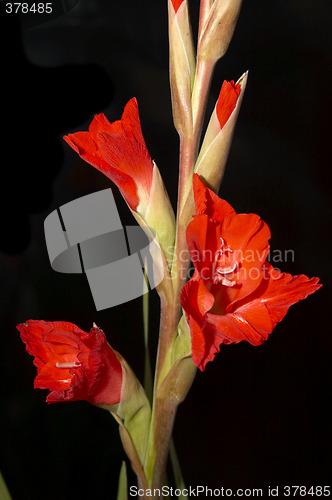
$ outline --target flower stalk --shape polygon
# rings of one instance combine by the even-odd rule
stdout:
[[[167,300],[160,292],[161,309],[158,350],[156,368],[153,405],[148,446],[144,469],[149,487],[160,488],[163,482],[173,425],[178,404],[184,399],[194,379],[196,368],[192,362],[190,349],[187,354],[180,358],[174,357],[174,346],[179,338],[178,327],[181,316],[181,308],[179,304],[181,291],[188,278],[190,258],[186,238],[186,230],[195,210],[192,186],[192,178],[199,151],[200,142],[208,96],[216,60],[200,54],[200,45],[198,45],[197,63],[194,68],[188,25],[187,1],[177,2],[169,0],[170,81],[171,87],[174,124],[179,134],[180,144],[176,236],[172,265],[170,271],[170,277],[173,288],[173,297]],[[201,5],[200,28],[201,33],[210,13],[211,1],[203,1]],[[178,393],[179,389],[174,381],[181,372],[182,395]],[[180,45],[181,49],[175,49]]]

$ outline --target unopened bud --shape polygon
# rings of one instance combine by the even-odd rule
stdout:
[[[216,61],[226,53],[234,31],[241,6],[241,0],[215,0],[210,9],[209,13],[206,18],[205,24],[200,28],[200,36],[198,46],[198,57],[212,61]]]
[[[170,82],[172,98],[172,102],[174,125],[180,135],[190,136],[192,132],[192,117],[191,94],[195,73],[195,57],[187,0],[168,0],[169,33]]]
[[[224,82],[218,99],[210,120],[196,164],[194,172],[201,176],[204,181],[213,191],[217,192],[219,189],[228,155],[236,122],[243,96],[244,91],[246,84],[248,73],[245,73],[236,83],[232,82]]]

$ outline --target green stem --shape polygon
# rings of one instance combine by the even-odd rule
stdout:
[[[152,402],[153,393],[153,389],[152,372],[150,356],[148,341],[149,327],[149,293],[145,293],[147,294],[143,294],[142,300],[143,304],[143,319],[144,341],[144,355],[145,353],[144,362],[144,387],[148,400]],[[147,271],[145,267],[144,274],[144,280],[148,279],[147,278]],[[148,265],[145,261],[145,266]]]
[[[179,319],[179,312],[180,308],[175,304],[170,304],[161,294],[161,313],[159,342],[156,367],[152,413],[148,443],[144,467],[144,472],[149,488],[161,488],[163,484],[168,454],[169,446],[177,404],[158,394],[158,389],[172,366],[172,350],[175,333]]]
[[[158,389],[167,374],[171,368],[172,364],[172,356],[174,343],[176,336],[177,328],[180,318],[180,311],[181,311],[179,302],[174,301],[168,302],[162,294],[161,297],[160,326],[159,333],[159,341],[156,366],[154,389],[154,397]]]
[[[190,261],[190,255],[187,247],[186,236],[186,228],[192,217],[193,213],[193,204],[192,207],[192,213],[188,213],[188,217],[183,218],[183,212],[186,210],[185,203],[192,189],[192,174],[197,152],[195,137],[188,138],[184,137],[180,137],[180,158],[179,183],[177,209],[177,227],[176,240],[174,252],[174,259],[171,271],[171,276],[173,284],[174,296],[174,300],[179,303],[181,290],[188,278],[188,269]]]
[[[156,397],[154,402],[153,413],[151,424],[152,433],[149,442],[145,465],[145,476],[146,476],[149,488],[157,489],[161,489],[163,484],[167,462],[170,441],[177,407],[177,403],[168,399],[163,399]]]
[[[198,56],[197,61],[196,72],[192,95],[193,123],[193,128],[197,150],[198,150],[204,119],[211,82],[215,65],[215,61],[204,59]]]

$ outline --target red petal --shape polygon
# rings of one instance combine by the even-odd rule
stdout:
[[[211,190],[205,186],[198,175],[199,174],[193,174],[193,188],[197,215],[206,214],[210,218],[216,221],[221,222],[227,216],[236,214],[235,210],[224,200],[220,198]]]
[[[188,323],[190,328],[192,343],[192,358],[195,365],[203,371],[208,361],[212,361],[215,355],[219,350],[218,338],[216,335],[214,327],[206,321],[205,316],[206,312],[212,307],[214,300],[213,296],[208,291],[204,285],[203,281],[198,278],[197,274],[182,288],[181,295],[181,304],[186,312]]]
[[[97,134],[103,132],[113,134],[118,132],[117,128],[113,126],[115,125],[110,123],[106,116],[102,113],[101,114],[95,115],[89,127],[89,132],[86,132],[95,140],[96,140]]]
[[[153,174],[153,163],[146,149],[136,139],[120,135],[100,134],[98,137],[100,149],[107,166],[103,171],[119,188],[130,207],[135,211],[140,200],[144,198],[146,204],[149,203],[150,192]],[[132,182],[128,181],[131,177]],[[132,189],[135,185],[135,191]]]
[[[181,304],[183,308],[187,311],[189,315],[195,317],[199,322],[202,315],[203,317],[205,313],[210,310],[213,305],[214,301],[214,297],[208,290],[201,279],[199,279],[199,276],[196,272],[193,277],[186,284],[182,289],[181,294]]]
[[[238,270],[229,278],[237,283],[238,287],[228,287],[228,297],[227,312],[230,312],[233,303],[242,299],[253,292],[259,285],[263,278],[262,267],[267,257],[269,250],[269,239],[271,235],[269,228],[266,223],[262,221],[258,215],[254,214],[237,214],[237,215],[225,218],[221,225],[220,233],[227,246],[231,248],[234,252],[234,260],[238,260],[240,264]]]
[[[207,215],[198,215],[191,221],[187,228],[187,240],[192,262],[203,280],[208,280],[213,281],[213,277],[215,270],[215,256],[220,244],[220,223],[210,220]]]
[[[34,363],[37,367],[41,366],[49,361],[54,361],[54,363],[63,359],[64,351],[71,357],[77,354],[78,350],[76,339],[78,335],[85,334],[85,332],[72,323],[66,322],[50,322],[34,320],[29,320],[24,323],[17,326],[21,334],[21,338],[26,345],[27,351],[36,358]],[[51,339],[52,344],[47,341]]]
[[[136,98],[132,98],[127,104],[124,109],[123,114],[121,118],[121,123],[123,127],[124,131],[128,137],[132,137],[142,145],[145,150],[147,150],[146,144],[143,135],[139,115],[138,104]]]
[[[97,144],[93,141],[89,132],[79,132],[65,136],[64,135],[64,139],[72,149],[76,152],[81,156],[87,154],[93,156],[97,155],[98,151]]]
[[[207,318],[215,325],[221,336],[231,342],[238,342],[244,339],[254,345],[258,345],[267,340],[268,336],[273,330],[277,323],[283,319],[290,307],[290,306],[307,297],[318,289],[323,285],[318,284],[318,278],[314,278],[310,279],[304,275],[295,276],[285,273],[281,273],[273,268],[270,264],[265,263],[263,270],[265,277],[261,284],[253,293],[234,305],[232,312],[222,316],[207,314]]]
[[[218,331],[219,343],[223,343],[227,344],[232,343],[236,343],[245,340],[254,345],[259,345],[268,338],[268,334],[273,330],[271,320],[266,309],[263,304],[258,304],[254,307],[249,303],[239,308],[235,313],[228,313],[224,315],[215,315],[208,313],[207,317],[214,325]]]
[[[271,319],[273,327],[284,318],[290,306],[304,299],[319,289],[322,285],[318,283],[319,278],[309,278],[305,275],[301,275],[293,276],[287,273],[281,273],[275,269],[270,264],[266,263],[264,267],[266,278],[255,292],[251,304],[254,306],[259,300],[263,303],[267,309]]]
[[[98,404],[98,403],[111,405],[120,402],[121,397],[122,381],[123,374],[122,370],[122,366],[116,355],[115,351],[111,349],[102,330],[95,328],[89,333],[93,333],[93,340],[94,344],[90,351],[89,358],[89,401]]]
[[[233,83],[235,81],[227,82],[226,79],[223,83],[218,100],[216,106],[216,111],[221,130],[228,120],[236,106],[237,101],[239,96],[241,92],[241,88],[240,84]]]

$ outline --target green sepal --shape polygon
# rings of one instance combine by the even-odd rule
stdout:
[[[117,407],[116,412],[117,420],[120,419],[124,427],[128,433],[131,439],[141,464],[144,462],[151,416],[151,409],[149,401],[143,388],[126,361],[122,357],[121,361],[124,378],[120,402]]]
[[[12,500],[12,498],[10,494],[5,481],[1,472],[0,473],[0,500]]]
[[[191,356],[191,338],[189,326],[186,320],[185,314],[184,313],[179,322],[177,332],[177,336],[174,343],[172,360],[173,364],[181,358]]]

